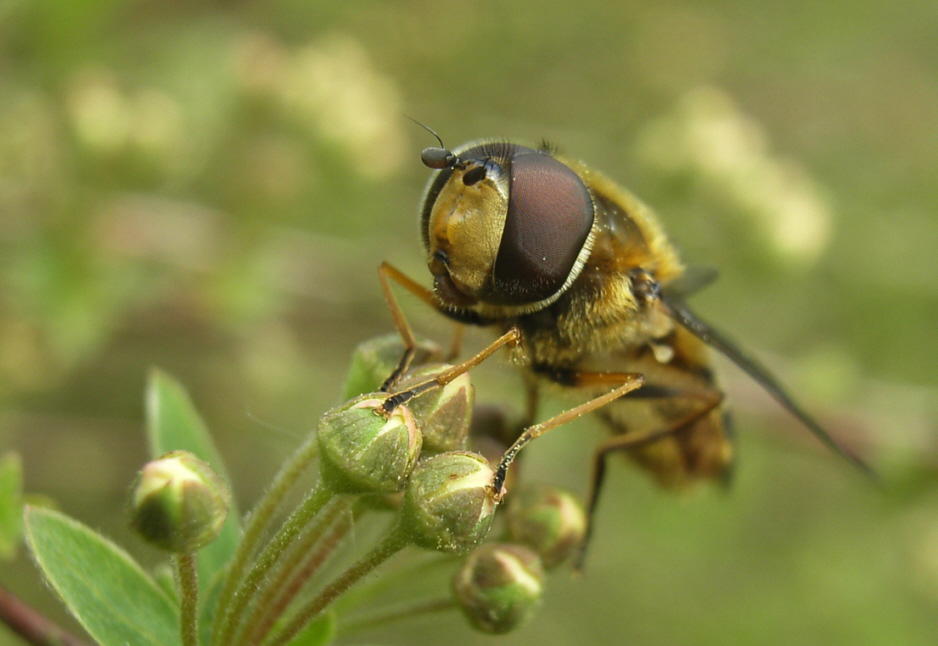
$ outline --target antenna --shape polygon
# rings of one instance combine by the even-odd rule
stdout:
[[[434,169],[444,169],[446,168],[465,169],[465,163],[444,146],[441,138],[433,129],[414,118],[405,114],[403,116],[416,124],[434,136],[437,140],[439,144],[439,148],[433,147],[425,148],[421,153],[421,161],[428,167]]]

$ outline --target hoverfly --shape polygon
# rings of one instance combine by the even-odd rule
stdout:
[[[820,425],[789,397],[771,373],[687,307],[683,298],[706,282],[690,279],[653,212],[634,196],[585,164],[564,158],[546,146],[535,148],[499,141],[472,142],[449,151],[429,127],[441,146],[423,150],[421,161],[434,171],[425,189],[420,216],[422,239],[433,281],[432,292],[385,262],[380,271],[383,289],[407,348],[414,348],[413,338],[390,290],[390,278],[449,318],[463,324],[494,328],[502,337],[458,369],[465,370],[504,345],[510,345],[512,361],[524,370],[528,383],[530,417],[535,415],[538,385],[551,384],[588,393],[594,398],[550,420],[526,428],[501,460],[492,486],[500,496],[507,468],[523,445],[549,429],[594,409],[614,434],[596,450],[588,509],[591,528],[608,456],[623,451],[665,487],[682,488],[702,479],[726,479],[734,459],[723,395],[715,381],[708,346],[714,348],[740,367],[824,444],[866,472],[867,466],[833,439]],[[406,352],[395,372],[383,385],[388,390],[406,368],[410,358]]]

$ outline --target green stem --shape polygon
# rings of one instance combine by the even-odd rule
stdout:
[[[266,577],[256,595],[250,613],[233,640],[233,644],[254,643],[266,633],[289,603],[291,596],[281,607],[281,600],[299,574],[307,571],[310,551],[317,542],[322,541],[313,553],[322,555],[318,563],[322,563],[351,524],[347,517],[351,501],[337,498],[328,504],[314,523],[307,527],[290,548],[288,553],[278,562],[271,573]],[[338,528],[344,528],[339,537],[332,540]],[[314,567],[307,572],[309,577],[316,571]],[[327,532],[331,533],[321,541]]]
[[[333,491],[320,484],[307,497],[299,508],[295,510],[277,533],[269,542],[255,561],[247,575],[234,592],[227,607],[217,606],[223,615],[217,635],[213,635],[212,644],[225,645],[233,643],[231,638],[244,614],[245,609],[259,588],[260,583],[302,530],[335,495]]]
[[[394,526],[381,542],[372,550],[349,568],[300,609],[294,617],[269,641],[264,643],[268,646],[283,646],[326,609],[334,601],[364,576],[409,544],[410,538],[399,524]]]
[[[344,637],[354,633],[385,626],[391,623],[430,613],[448,611],[456,607],[456,603],[452,596],[430,599],[399,606],[366,615],[343,623],[339,628],[339,633]]]
[[[183,646],[198,646],[198,601],[199,593],[196,563],[197,558],[195,553],[186,553],[184,554],[174,554],[173,559],[176,566],[176,575],[181,597],[180,618],[180,629]]]
[[[338,601],[336,605],[336,610],[339,616],[343,616],[347,610],[365,606],[387,591],[400,588],[415,580],[425,580],[438,574],[438,570],[451,569],[459,559],[456,555],[440,553],[422,552],[414,555],[418,560],[395,568],[361,585]]]
[[[315,433],[311,433],[306,440],[282,466],[266,492],[249,515],[243,536],[232,558],[223,587],[219,595],[216,607],[219,611],[216,612],[212,628],[212,644],[223,644],[219,639],[227,613],[220,611],[228,607],[243,577],[251,556],[257,547],[264,530],[267,526],[289,490],[315,459],[318,453],[318,441]]]

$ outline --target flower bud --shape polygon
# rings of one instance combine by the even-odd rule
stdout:
[[[453,582],[454,594],[459,605],[472,625],[481,631],[496,634],[507,633],[519,627],[533,616],[540,604],[543,592],[544,573],[539,557],[531,550],[521,545],[492,543],[486,543],[470,554],[455,575]]]
[[[218,536],[227,517],[231,499],[229,490],[220,477],[204,462],[186,451],[174,451],[146,464],[140,473],[133,487],[131,510],[131,526],[147,541],[165,550],[175,553],[191,553],[208,544]]]
[[[466,452],[451,452],[430,457],[420,462],[414,470],[407,487],[402,515],[402,522],[412,541],[420,547],[454,553],[463,553],[478,545],[488,532],[494,515],[496,504],[491,487],[494,473],[482,456]]]
[[[507,511],[508,532],[512,541],[526,545],[539,555],[545,568],[549,570],[559,565],[575,554],[584,537],[586,529],[586,515],[580,503],[569,493],[553,487],[543,485],[527,487],[512,496]]]
[[[404,345],[399,335],[395,334],[373,338],[360,344],[354,351],[343,391],[343,399],[351,399],[365,393],[376,392],[396,368],[405,351]],[[411,362],[411,366],[418,366],[429,361],[438,361],[443,353],[439,346],[427,340],[418,339],[416,352]]]
[[[432,390],[409,401],[408,405],[419,423],[423,436],[423,450],[430,453],[465,450],[469,430],[474,391],[467,372],[460,375],[445,386]],[[452,366],[445,364],[435,364],[421,367],[406,374],[394,388],[395,392],[400,392],[440,374]]]
[[[337,493],[394,493],[402,489],[420,453],[422,439],[412,415],[406,406],[399,406],[386,415],[380,407],[388,397],[385,392],[360,396],[324,414],[320,420],[318,434],[320,453],[320,468],[324,484]]]

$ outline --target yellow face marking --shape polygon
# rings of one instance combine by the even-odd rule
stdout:
[[[492,269],[497,255],[508,207],[507,195],[503,194],[493,180],[485,179],[467,187],[462,180],[463,171],[456,170],[438,195],[433,207],[429,222],[430,256],[431,271],[436,275],[445,270],[433,261],[437,251],[442,251],[447,257],[446,269],[455,284],[470,296],[481,297],[491,284]]]

